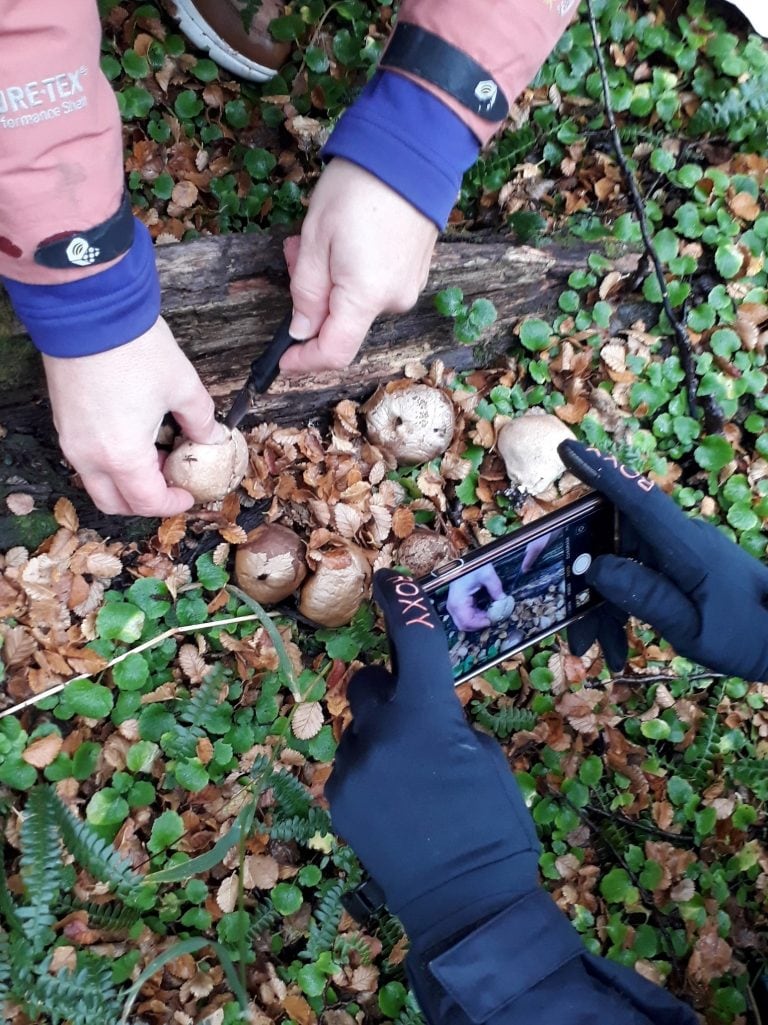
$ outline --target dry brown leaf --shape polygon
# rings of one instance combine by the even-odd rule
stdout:
[[[307,740],[317,735],[322,727],[324,718],[321,704],[317,701],[305,702],[296,704],[291,720],[291,728],[293,733],[298,739]]]
[[[220,528],[219,532],[226,542],[233,544],[244,544],[247,540],[247,533],[241,525],[233,524],[228,524]]]
[[[205,765],[209,764],[213,757],[214,752],[213,745],[208,737],[200,737],[196,744],[196,755],[204,766]]]
[[[333,510],[333,514],[334,526],[339,535],[346,538],[352,538],[356,536],[364,521],[363,515],[355,508],[349,505],[342,503],[338,503]]]
[[[57,733],[51,733],[34,741],[26,747],[21,756],[24,761],[38,769],[42,769],[51,764],[60,752],[63,744],[63,738]]]
[[[600,354],[603,360],[609,368],[617,372],[623,372],[626,368],[626,349],[620,342],[611,342],[602,347]]]
[[[104,590],[104,584],[100,581],[96,580],[91,583],[86,598],[71,609],[74,614],[83,618],[93,612],[102,605]]]
[[[167,518],[162,521],[158,530],[158,540],[160,544],[160,551],[166,554],[170,554],[173,546],[179,543],[184,537],[186,533],[186,518],[185,514],[180,514],[172,517]]]
[[[121,573],[123,568],[121,560],[105,551],[97,551],[92,553],[87,557],[86,562],[85,571],[96,577],[110,579],[117,576]]]
[[[56,974],[63,969],[69,972],[73,972],[76,967],[77,954],[75,946],[65,945],[54,947],[48,969],[51,974]]]
[[[194,205],[198,197],[198,189],[192,182],[183,180],[177,182],[173,187],[171,199],[174,204],[183,209],[186,209]]]
[[[350,982],[350,988],[357,993],[367,992],[375,993],[378,984],[379,970],[373,965],[361,965],[354,969]]]
[[[200,654],[196,646],[192,644],[183,644],[180,648],[178,654],[178,659],[179,665],[183,673],[193,683],[197,683],[201,682],[208,668],[206,663]]]
[[[25,666],[37,648],[37,643],[24,626],[17,625],[13,627],[4,627],[0,630],[3,640],[3,660],[8,667]]]
[[[31,495],[24,493],[11,493],[6,496],[6,504],[11,513],[15,515],[22,516],[28,515],[34,508],[34,500]]]
[[[313,1025],[317,1020],[316,1016],[305,999],[301,996],[297,994],[288,994],[283,1003],[283,1008],[288,1016],[300,1025]]]
[[[239,882],[237,873],[234,873],[222,881],[216,893],[216,902],[222,912],[227,913],[234,911],[237,901]]]
[[[73,504],[67,497],[61,497],[56,502],[53,511],[54,518],[58,525],[69,530],[74,534],[79,528],[79,519]]]
[[[727,197],[727,203],[731,211],[738,217],[747,221],[754,221],[760,214],[760,205],[749,192],[743,191]]]
[[[392,519],[392,528],[393,532],[398,539],[403,539],[411,534],[415,527],[415,518],[413,512],[407,506],[402,506],[395,509]]]
[[[606,300],[616,293],[620,288],[620,284],[624,276],[620,272],[613,270],[606,274],[601,283],[598,290],[600,299]]]
[[[244,885],[246,889],[257,888],[263,890],[268,890],[273,888],[279,880],[279,864],[272,855],[253,854],[244,859]]]
[[[228,559],[230,550],[230,545],[227,543],[220,543],[214,550],[212,554],[212,560],[214,565],[221,566],[225,565]]]

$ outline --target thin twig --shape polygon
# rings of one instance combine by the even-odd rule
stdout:
[[[683,676],[680,674],[662,674],[650,675],[636,674],[614,677],[610,678],[612,683],[643,684],[649,683],[668,682],[679,680],[683,678],[689,681],[697,681],[705,679],[712,680],[725,678],[726,674],[707,671]]]
[[[103,667],[90,673],[83,673],[64,682],[51,687],[29,698],[6,709],[0,711],[0,719],[46,699],[59,693],[72,683],[88,679],[113,667],[130,656],[148,649],[168,638],[180,633],[185,633],[215,629],[225,626],[252,621],[262,622],[262,616],[255,614],[246,615],[216,620],[190,625],[173,627],[133,648],[122,653],[111,660]]]
[[[697,396],[698,380],[693,362],[693,354],[689,335],[673,310],[662,265],[652,239],[646,211],[636,180],[625,155],[611,102],[609,85],[599,32],[591,0],[586,0],[587,10],[600,75],[606,115],[614,148],[619,165],[624,175],[630,195],[638,217],[641,233],[646,251],[653,265],[660,291],[664,310],[676,340],[682,369],[684,373],[688,407],[692,417],[699,419]],[[722,415],[716,405],[704,401],[705,427],[709,433],[722,431]]]

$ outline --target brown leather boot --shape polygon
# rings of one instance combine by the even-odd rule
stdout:
[[[216,63],[238,76],[254,81],[264,81],[273,77],[290,52],[291,44],[274,41],[268,30],[269,21],[283,14],[285,5],[284,0],[262,0],[252,18],[249,29],[245,28],[242,11],[246,6],[245,0],[164,0],[164,5],[187,38],[198,47],[207,51]]]

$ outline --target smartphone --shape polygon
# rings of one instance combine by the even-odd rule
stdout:
[[[504,537],[455,560],[419,580],[441,618],[447,634],[455,683],[459,684],[564,627],[603,603],[603,598],[584,581],[584,575],[595,557],[618,551],[618,519],[615,507],[600,495],[589,495]],[[498,592],[500,583],[504,596],[495,599],[491,591]]]

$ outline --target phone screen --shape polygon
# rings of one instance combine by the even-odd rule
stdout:
[[[615,508],[602,498],[589,496],[465,557],[422,582],[442,621],[447,634],[455,682],[458,684],[554,632],[601,604],[603,600],[583,579],[594,557],[616,551]]]

